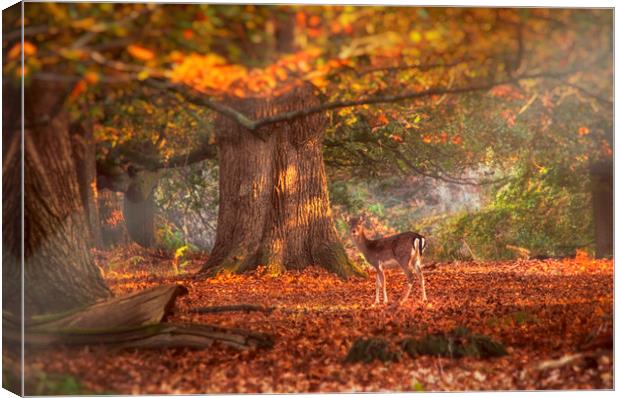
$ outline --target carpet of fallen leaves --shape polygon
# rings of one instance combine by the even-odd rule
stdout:
[[[409,302],[396,310],[384,307],[370,308],[374,297],[374,276],[343,281],[317,267],[276,277],[257,272],[245,275],[231,275],[202,280],[189,278],[205,259],[198,257],[191,259],[180,275],[172,274],[171,258],[133,247],[123,250],[97,253],[97,259],[112,290],[118,295],[164,283],[181,283],[188,287],[190,294],[177,298],[176,312],[169,321],[194,322],[248,329],[272,334],[276,340],[274,348],[239,351],[218,344],[204,350],[174,348],[158,350],[114,349],[98,346],[54,349],[28,353],[27,367],[48,373],[73,375],[90,392],[131,394],[167,393],[346,392],[562,389],[613,389],[613,354],[609,349],[598,350],[594,356],[560,365],[549,366],[549,361],[584,351],[584,344],[601,334],[611,332],[613,307],[613,261],[582,258],[538,261],[437,263],[425,272],[429,303],[421,303],[419,285],[415,287]],[[508,348],[508,356],[484,360],[469,358],[453,359],[424,356],[413,359],[404,354],[398,362],[345,363],[344,359],[353,342],[360,337],[382,337],[395,346],[405,337],[448,331],[457,326],[463,326],[502,342]],[[193,314],[192,307],[247,303],[276,307],[273,312]],[[387,274],[389,300],[398,299],[405,286],[405,277],[396,269]]]

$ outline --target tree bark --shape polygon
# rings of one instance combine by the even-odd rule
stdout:
[[[223,270],[238,273],[254,269],[259,265],[265,265],[272,273],[279,273],[287,269],[300,269],[310,265],[319,265],[343,277],[364,273],[348,259],[333,224],[328,195],[322,152],[322,144],[327,119],[323,113],[310,116],[261,128],[254,134],[230,119],[222,116],[217,119],[216,127],[220,158],[220,202],[215,246],[208,261],[201,270],[201,274],[212,274]],[[236,109],[254,118],[261,118],[317,105],[319,101],[309,84],[289,89],[287,93],[274,98],[228,98],[227,102]]]
[[[96,151],[94,138],[91,130],[84,127],[81,123],[77,122],[70,125],[70,131],[72,142],[74,160],[76,164],[76,168],[81,200],[83,205],[90,232],[91,246],[99,248],[103,247],[101,232],[97,199],[98,195],[96,177]]]
[[[77,180],[77,175],[72,153],[67,116],[63,108],[64,99],[69,89],[56,84],[33,81],[25,92],[24,167],[24,257],[24,310],[27,315],[71,309],[111,295],[90,255],[87,238],[89,234]],[[13,289],[21,287],[19,263],[9,262],[2,287]],[[19,191],[18,180],[12,178],[6,181],[9,191]],[[7,237],[11,247],[20,239],[20,235],[14,233]],[[20,299],[19,294],[8,298],[11,302]],[[14,222],[10,224],[10,231],[18,231]]]
[[[22,214],[21,204],[22,194],[21,186],[22,176],[22,148],[21,135],[22,125],[21,82],[8,69],[8,51],[20,41],[22,37],[8,38],[8,34],[20,28],[22,19],[22,4],[18,3],[2,11],[2,52],[3,58],[2,81],[2,208],[2,313],[14,314],[16,323],[22,324],[21,287],[22,274],[21,259],[22,242],[21,238]],[[24,353],[21,335],[16,342],[7,337],[10,327],[3,321],[2,326],[2,360],[3,374],[2,387],[19,396],[24,396],[23,384],[24,366],[22,359]]]
[[[2,88],[3,103],[2,126],[2,190],[3,194],[2,207],[2,276],[3,280],[2,293],[2,310],[15,314],[21,314],[21,289],[22,269],[21,265],[22,233],[22,210],[21,206],[22,196],[21,183],[22,175],[21,104],[20,86],[18,82],[13,81],[13,77],[4,73]],[[16,12],[14,6],[11,11]],[[6,18],[6,12],[2,16]]]

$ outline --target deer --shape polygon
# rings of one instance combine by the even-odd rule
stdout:
[[[388,298],[386,288],[385,269],[400,266],[407,278],[408,284],[406,290],[398,304],[402,304],[409,298],[414,282],[413,270],[417,274],[420,280],[422,291],[422,299],[426,302],[427,298],[421,260],[424,251],[427,245],[426,238],[418,233],[410,231],[376,239],[368,239],[364,227],[365,220],[364,215],[349,219],[349,229],[352,240],[368,262],[376,271],[376,297],[373,306],[380,305],[380,292],[382,288],[384,305],[388,303]]]

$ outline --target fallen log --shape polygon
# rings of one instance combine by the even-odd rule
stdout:
[[[173,310],[176,297],[187,293],[187,289],[179,285],[167,285],[153,288],[97,303],[87,307],[60,314],[54,314],[32,317],[24,323],[24,344],[34,346],[45,346],[57,344],[70,345],[102,344],[120,347],[160,348],[165,347],[181,347],[204,348],[209,347],[216,341],[235,348],[242,349],[252,347],[272,347],[273,339],[270,335],[238,329],[231,329],[199,324],[175,324],[163,322]],[[11,340],[20,341],[22,337],[21,328],[16,317],[8,313],[3,313],[3,321],[7,327],[4,335]]]

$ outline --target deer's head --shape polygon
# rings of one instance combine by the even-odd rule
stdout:
[[[364,224],[365,220],[363,216],[359,216],[361,217],[354,217],[349,220],[349,231],[353,240],[357,240],[361,239],[364,235]]]

